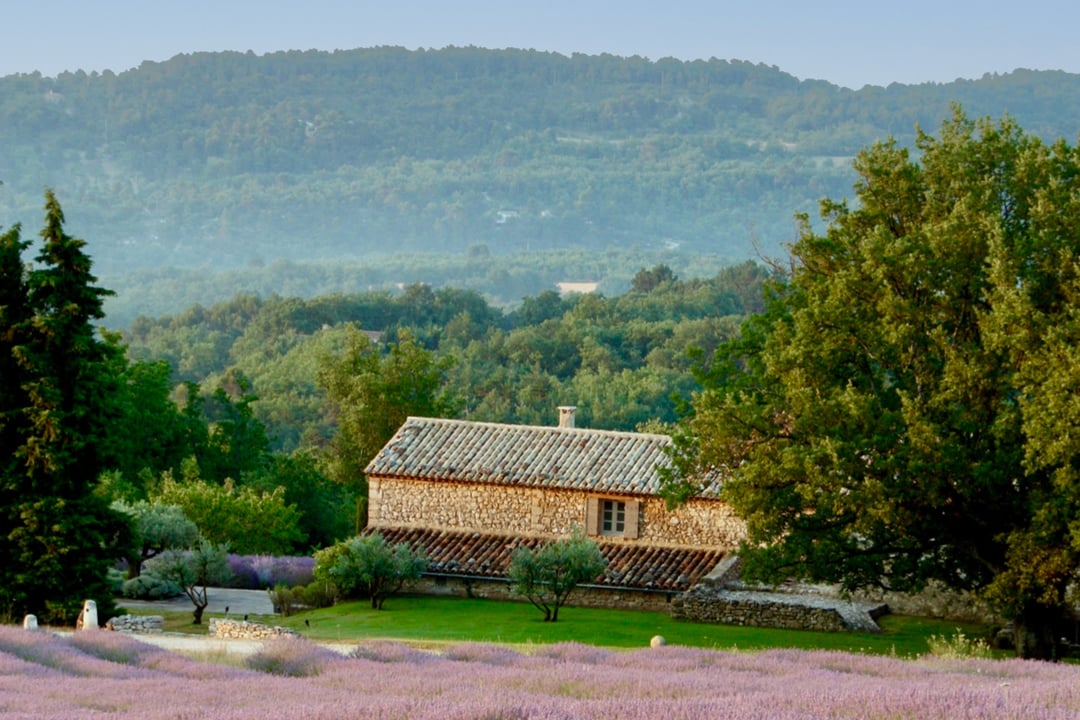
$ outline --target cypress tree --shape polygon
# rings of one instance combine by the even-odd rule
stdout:
[[[116,356],[122,349],[99,338],[92,323],[104,317],[102,301],[109,291],[96,287],[84,241],[67,235],[60,206],[51,190],[47,192],[41,250],[33,266],[24,269],[20,254],[29,245],[20,239],[18,227],[4,235],[0,247],[0,274],[4,275],[3,302],[0,312],[0,371],[4,372],[0,433],[5,457],[0,492],[1,551],[5,559],[0,574],[0,613],[15,618],[31,611],[47,622],[72,622],[84,599],[94,599],[104,620],[113,608],[106,572],[117,556],[124,553],[131,538],[130,522],[93,491],[103,466],[98,451],[116,414]]]

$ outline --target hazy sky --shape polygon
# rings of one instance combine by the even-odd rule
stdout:
[[[37,70],[48,76],[75,69],[123,71],[148,60],[162,61],[180,53],[227,50],[266,52],[294,49],[346,49],[384,45],[430,48],[472,45],[489,48],[515,47],[559,52],[688,59],[737,59],[773,65],[800,78],[818,78],[856,89],[866,84],[942,82],[1023,68],[1080,71],[1080,4],[1072,0],[1029,0],[1025,2],[949,0],[890,2],[835,0],[561,0],[377,0],[0,0],[0,76]]]

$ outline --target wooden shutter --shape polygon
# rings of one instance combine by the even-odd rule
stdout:
[[[586,499],[586,517],[585,526],[586,534],[591,536],[600,534],[599,521],[599,508],[600,502],[598,498],[592,497]]]
[[[639,523],[640,501],[627,501],[625,504],[625,517],[623,537],[633,539],[639,537]]]

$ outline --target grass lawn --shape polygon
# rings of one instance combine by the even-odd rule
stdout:
[[[352,602],[284,617],[258,617],[251,620],[293,628],[312,640],[330,642],[355,642],[365,639],[393,639],[436,646],[464,642],[492,642],[517,646],[570,642],[612,647],[646,647],[653,635],[662,635],[671,644],[708,648],[753,649],[776,647],[841,650],[908,657],[926,653],[928,636],[934,635],[952,636],[958,628],[971,637],[984,637],[986,628],[949,621],[890,615],[881,619],[883,633],[833,633],[705,624],[676,621],[664,613],[572,607],[562,608],[557,623],[544,623],[539,612],[527,603],[462,598],[402,595],[389,598],[383,610],[372,610],[367,602]],[[204,616],[204,626],[191,626],[191,613],[168,613],[166,630],[205,633],[205,624],[213,615]]]

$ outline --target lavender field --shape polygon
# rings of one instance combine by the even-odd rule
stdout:
[[[127,718],[168,719],[367,718],[494,720],[609,718],[681,720],[723,718],[783,719],[848,718],[871,719],[1059,719],[1080,717],[1080,670],[1072,666],[1014,660],[912,660],[841,653],[786,650],[740,653],[669,647],[619,652],[572,644],[539,646],[527,655],[491,645],[465,644],[435,655],[388,642],[366,643],[347,657],[301,639],[274,641],[248,658],[243,668],[196,661],[115,632],[85,632],[64,636],[0,626],[0,718]]]

